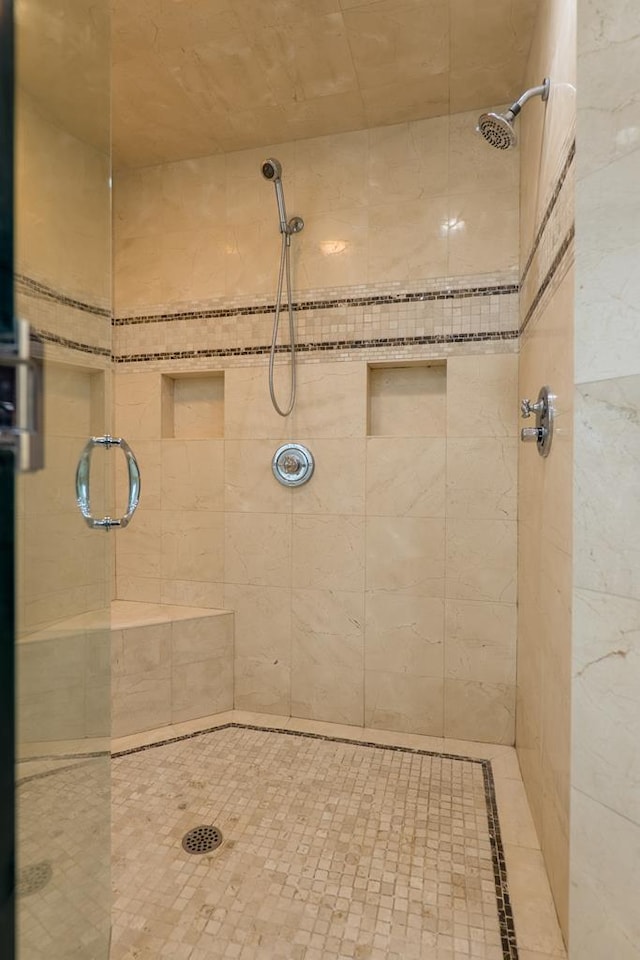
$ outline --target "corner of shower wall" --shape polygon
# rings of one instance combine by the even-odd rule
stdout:
[[[573,277],[575,113],[575,4],[556,1],[540,5],[524,85],[531,86],[550,76],[551,92],[547,105],[534,100],[521,115],[521,250],[519,396],[535,399],[541,386],[548,385],[554,395],[556,412],[553,445],[548,459],[539,457],[533,444],[521,444],[519,452],[518,648],[516,746],[528,796],[563,932],[567,937],[569,884],[569,810],[572,566],[573,384],[574,281]]]

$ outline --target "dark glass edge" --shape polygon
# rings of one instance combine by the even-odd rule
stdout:
[[[14,785],[15,771],[14,666],[15,612],[14,549],[14,453],[10,450],[0,448],[0,960],[15,960],[15,808]],[[0,0],[0,342],[14,343],[13,267],[14,127],[14,0]]]

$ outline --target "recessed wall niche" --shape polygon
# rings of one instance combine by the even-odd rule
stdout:
[[[162,436],[166,438],[189,439],[203,439],[222,438],[224,434],[224,373],[221,371],[212,373],[191,375],[162,375]]]
[[[368,436],[404,437],[446,436],[446,360],[427,364],[421,363],[397,365],[370,365],[368,372]]]

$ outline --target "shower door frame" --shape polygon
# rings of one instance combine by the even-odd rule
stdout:
[[[12,960],[15,956],[15,731],[14,708],[15,689],[14,672],[15,620],[14,527],[14,484],[15,454],[9,447],[0,448],[0,960]],[[13,297],[13,240],[14,58],[13,0],[0,0],[0,345],[7,346],[15,344]]]

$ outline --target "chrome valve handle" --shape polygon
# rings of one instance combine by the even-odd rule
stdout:
[[[547,385],[540,389],[538,397],[534,403],[527,399],[521,400],[521,413],[523,418],[528,419],[534,412],[536,419],[536,427],[522,427],[520,436],[523,442],[536,442],[539,454],[543,457],[547,457],[550,451],[553,434],[553,426],[555,411],[554,405],[555,397]]]
[[[141,486],[140,470],[135,455],[126,441],[122,438],[115,438],[107,435],[100,437],[91,437],[87,442],[81,454],[76,473],[76,500],[83,517],[90,528],[101,528],[107,531],[114,527],[124,528],[129,524],[137,508],[139,502]],[[98,518],[93,517],[91,513],[90,494],[90,468],[92,452],[96,446],[102,446],[108,449],[115,446],[119,447],[124,453],[127,463],[129,482],[129,493],[126,513],[120,518],[114,519],[110,517]]]

